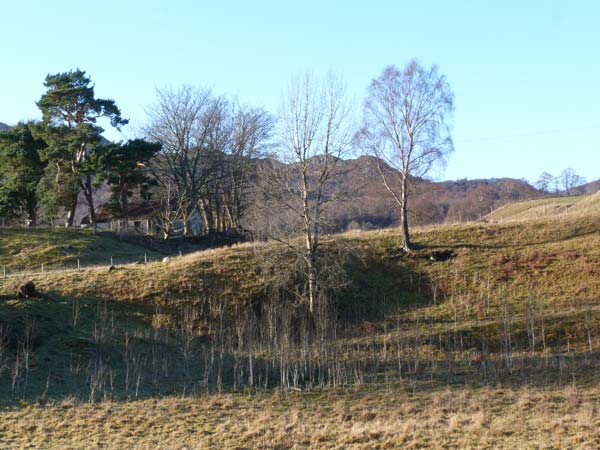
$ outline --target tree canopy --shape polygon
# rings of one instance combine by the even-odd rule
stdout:
[[[117,129],[129,122],[123,118],[114,100],[96,98],[91,80],[84,71],[77,69],[72,71],[47,75],[44,84],[46,91],[37,103],[42,113],[42,122],[38,128],[38,133],[49,146],[43,154],[52,175],[57,181],[55,189],[46,192],[55,192],[54,196],[48,194],[48,202],[67,207],[69,212],[67,226],[72,225],[77,204],[78,190],[72,189],[67,190],[68,196],[58,185],[58,180],[63,177],[62,172],[70,172],[69,183],[78,184],[86,199],[92,224],[95,230],[96,224],[93,197],[93,173],[88,160],[94,161],[98,159],[93,156],[101,141],[102,128],[96,124],[99,118],[107,118],[111,125]]]
[[[0,213],[3,217],[16,219],[26,215],[29,224],[33,225],[37,222],[38,201],[36,193],[40,181],[44,172],[45,164],[40,157],[40,153],[46,148],[46,144],[43,140],[35,138],[32,134],[30,124],[21,123],[16,126],[0,133]]]
[[[382,162],[395,169],[391,178],[380,166],[380,174],[383,182],[401,210],[401,224],[403,232],[403,247],[405,251],[410,251],[408,212],[409,191],[411,178],[426,176],[435,166],[443,165],[453,149],[448,123],[448,119],[453,111],[453,95],[445,76],[439,73],[438,67],[434,65],[427,69],[414,60],[402,69],[392,66],[386,67],[378,77],[371,81],[364,107],[364,123],[357,136],[364,149]]]

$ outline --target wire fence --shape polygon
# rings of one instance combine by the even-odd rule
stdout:
[[[151,263],[168,261],[174,256],[156,256],[145,253],[136,258],[124,258],[109,256],[105,262],[83,263],[80,257],[68,262],[63,262],[56,264],[48,264],[42,263],[38,265],[34,265],[24,268],[21,266],[12,269],[10,265],[3,265],[1,269],[0,276],[3,279],[34,277],[43,277],[47,275],[61,273],[72,273],[81,272],[94,269],[109,269],[112,267],[120,267],[128,265],[143,265]],[[179,256],[182,256],[180,251]]]

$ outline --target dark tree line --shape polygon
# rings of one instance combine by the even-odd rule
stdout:
[[[32,134],[30,125],[22,123],[13,128],[0,133],[0,216],[11,219],[26,218],[29,224],[36,225],[39,200],[38,190],[40,186],[40,181],[44,174],[47,164],[42,155],[47,146],[43,140],[35,138]]]

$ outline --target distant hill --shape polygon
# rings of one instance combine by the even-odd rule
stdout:
[[[587,194],[592,194],[597,192],[600,191],[600,180],[596,180],[598,181],[591,182],[584,185],[582,187],[583,192]]]
[[[410,200],[410,219],[412,225],[421,225],[475,221],[487,215],[492,211],[508,203],[543,197],[544,194],[523,180],[507,178],[493,179],[461,180],[436,182],[422,179],[415,179],[413,183],[414,188]],[[397,206],[381,181],[376,158],[363,156],[355,159],[340,160],[338,164],[339,174],[334,184],[327,186],[326,193],[330,198],[341,191],[349,194],[342,198],[333,200],[327,207],[328,218],[335,231],[359,228],[364,229],[374,229],[398,225],[399,216]],[[100,208],[109,201],[111,193],[107,185],[103,184],[95,192],[95,205]],[[75,221],[77,225],[87,214],[87,205],[84,198],[80,195]],[[255,214],[250,209],[247,213],[248,218]],[[251,223],[245,223],[250,229],[255,228]],[[386,171],[394,171],[389,167],[384,167]],[[132,202],[140,200],[133,197]]]
[[[413,191],[409,201],[411,221],[414,225],[461,222],[478,220],[500,206],[517,201],[542,197],[543,193],[523,180],[507,178],[494,179],[460,180],[438,182],[422,179],[413,180]],[[331,218],[338,229],[355,228],[379,228],[398,224],[398,209],[382,182],[375,158],[362,156],[356,159],[340,161],[342,174],[335,189],[355,193],[349,200],[334,202],[330,207]],[[389,167],[384,167],[385,171],[394,171]]]
[[[523,180],[507,178],[493,179],[461,180],[436,182],[422,179],[413,180],[413,190],[410,200],[410,218],[412,225],[421,225],[462,222],[478,220],[503,205],[513,202],[543,197],[544,193],[538,190]],[[335,179],[335,183],[326,187],[326,196],[332,197],[339,192],[348,193],[342,198],[333,200],[327,207],[328,219],[335,231],[343,231],[349,229],[374,229],[398,225],[399,215],[397,206],[392,197],[383,184],[374,158],[365,156],[354,159],[342,160],[338,162],[339,175]],[[110,189],[104,183],[95,193],[95,206],[100,207],[107,203],[110,197]],[[76,217],[76,224],[87,214],[85,199],[80,195]],[[252,206],[246,216],[253,216]],[[394,171],[389,167],[385,167],[385,171]],[[254,228],[251,224],[245,223],[250,229]]]
[[[505,204],[544,197],[545,194],[523,180],[508,178],[492,178],[494,179],[456,180],[439,182],[423,179],[414,179],[412,192],[409,204],[411,225],[421,225],[463,222],[479,220]],[[338,165],[340,174],[332,185],[328,186],[326,194],[333,198],[334,193],[345,192],[350,194],[341,199],[336,199],[327,206],[328,217],[334,231],[343,231],[349,229],[373,229],[398,225],[399,215],[397,206],[381,181],[376,158],[363,156],[355,159],[339,160]],[[111,193],[107,185],[103,184],[95,191],[94,200],[97,208],[101,207],[109,201]],[[87,205],[84,198],[80,194],[75,221],[76,226],[87,214]],[[586,185],[585,189],[592,193],[600,189],[600,181]],[[385,165],[384,170],[390,173],[394,170]]]
[[[546,197],[547,194],[537,189],[524,180],[509,178],[491,178],[493,179],[455,180],[438,182],[424,179],[413,179],[413,190],[409,203],[411,224],[418,225],[464,222],[482,219],[498,208],[511,203]],[[333,201],[328,207],[329,219],[337,231],[355,228],[371,229],[398,225],[398,209],[391,196],[382,183],[375,157],[363,156],[354,159],[340,160],[338,165],[341,175],[336,178],[336,182],[328,188],[331,195],[335,192],[346,192],[350,194],[343,199]],[[95,193],[95,205],[100,207],[107,203],[110,197],[110,189],[104,184]],[[585,184],[575,190],[578,195],[592,194],[600,191],[600,180]],[[79,196],[75,223],[78,224],[87,213],[86,203],[82,195]],[[11,128],[0,121],[0,131]],[[390,174],[394,170],[387,166],[383,169]],[[102,137],[102,144],[110,142]]]

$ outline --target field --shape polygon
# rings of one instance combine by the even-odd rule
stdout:
[[[111,256],[114,264],[131,263],[135,261],[143,261],[145,254],[147,259],[157,259],[161,255],[157,252],[144,247],[119,240],[116,236],[105,234],[95,236],[88,230],[67,229],[63,228],[0,228],[0,265],[6,269],[8,275],[25,271],[36,272],[41,271],[41,265],[45,264],[45,270],[60,270],[77,268],[77,259],[82,267],[98,265],[110,265]]]
[[[600,360],[600,226],[596,197],[574,199],[580,209],[574,213],[476,223],[418,228],[413,235],[417,248],[410,256],[399,251],[400,234],[397,230],[347,233],[329,238],[324,244],[322,272],[333,288],[311,317],[296,298],[302,279],[293,255],[277,244],[244,244],[171,258],[168,262],[90,268],[76,272],[56,272],[28,274],[44,297],[35,299],[16,299],[13,285],[26,279],[4,278],[0,284],[0,448],[437,448],[598,448],[599,402],[598,371]],[[45,251],[36,254],[35,262],[59,263],[64,242],[27,230]],[[71,231],[80,258],[93,261],[115,251],[103,240],[107,253],[85,252],[92,238],[82,231]],[[23,253],[13,240],[0,240],[1,250]],[[117,246],[124,252],[139,254],[144,248]],[[516,203],[511,214],[524,215],[524,206]]]
[[[235,449],[393,449],[397,448],[530,449],[592,449],[600,445],[598,433],[600,390],[596,387],[549,386],[501,387],[475,387],[455,386],[443,388],[421,387],[415,390],[404,385],[393,384],[335,389],[307,393],[277,392],[266,394],[213,394],[208,396],[159,398],[122,402],[108,401],[97,404],[80,403],[72,399],[41,405],[25,405],[1,412],[0,432],[3,448],[66,449],[112,448],[117,449],[205,449],[212,448]]]
[[[494,211],[483,219],[489,222],[518,221],[570,215],[587,214],[600,211],[600,193],[592,195],[554,197],[511,203]]]

